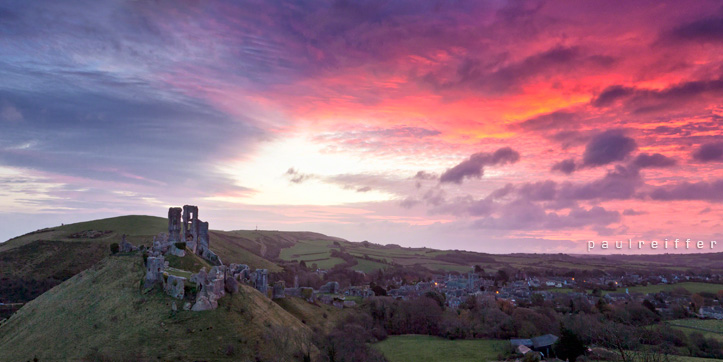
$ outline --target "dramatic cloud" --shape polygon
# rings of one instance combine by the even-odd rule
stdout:
[[[518,162],[520,156],[518,152],[508,147],[504,147],[499,149],[493,153],[486,153],[482,152],[473,154],[466,160],[444,172],[440,178],[440,182],[445,183],[451,182],[461,184],[464,178],[481,178],[484,172],[484,166],[501,165]]]
[[[623,86],[619,85],[610,86],[592,100],[592,105],[596,107],[605,107],[610,106],[617,102],[621,103],[623,107],[637,114],[657,113],[672,109],[677,109],[694,106],[709,99],[719,98],[723,93],[723,78],[708,80],[692,80],[673,84],[663,89],[653,89]]]
[[[608,106],[615,102],[616,100],[627,97],[634,93],[635,90],[631,88],[625,87],[618,85],[607,88],[594,99],[593,98],[592,104],[596,107],[603,107]]]
[[[723,41],[723,17],[709,17],[703,19],[697,20],[693,22],[682,25],[673,30],[672,35],[681,39],[708,42],[719,42]]]
[[[719,179],[708,182],[683,182],[679,184],[670,186],[659,187],[650,193],[650,197],[654,200],[662,201],[681,200],[699,200],[719,202],[723,200],[723,180]]]
[[[640,168],[663,168],[675,166],[677,162],[673,159],[659,153],[651,154],[646,153],[642,153],[637,155],[632,162],[632,166]]]
[[[714,143],[709,143],[701,145],[698,149],[693,152],[692,157],[696,160],[703,162],[723,161],[723,142],[718,142]]]
[[[520,186],[517,189],[518,194],[524,199],[532,201],[549,201],[555,199],[557,192],[557,184],[553,181],[548,180],[531,183],[527,183]]]
[[[596,136],[587,144],[583,157],[583,164],[586,166],[596,166],[605,165],[617,161],[623,160],[631,154],[637,147],[635,140],[624,135],[621,131],[615,130],[608,130]]]
[[[561,172],[565,174],[569,174],[573,173],[576,169],[576,165],[574,159],[567,159],[562,161],[561,161],[554,164],[551,169],[553,171],[557,171]]]
[[[193,203],[206,210],[213,228],[263,228],[319,231],[352,239],[477,250],[581,252],[578,241],[635,230],[650,236],[694,228],[702,239],[719,233],[714,223],[701,223],[696,212],[719,202],[719,181],[723,175],[721,12],[720,1],[704,0],[686,6],[669,0],[622,2],[613,7],[603,2],[519,1],[508,2],[460,1],[443,4],[405,0],[391,2],[193,1],[37,1],[0,2],[0,202],[8,212],[0,216],[12,222],[0,231],[0,240],[55,223],[124,214],[163,215],[165,207]],[[667,202],[696,213],[670,212]],[[485,227],[485,241],[479,241],[479,227]]]
[[[508,204],[501,207],[500,215],[496,217],[492,216],[482,218],[475,222],[475,226],[479,228],[490,229],[531,230],[542,228],[556,230],[574,228],[579,228],[592,225],[603,226],[620,221],[620,214],[615,211],[610,211],[598,206],[593,207],[589,209],[581,208],[573,208],[566,214],[559,214],[555,212],[547,212],[539,205],[524,200],[520,200]]]
[[[605,200],[622,199],[628,199],[632,197],[636,191],[643,183],[639,173],[636,169],[617,166],[612,170],[608,171],[604,177],[585,183],[575,184],[569,183],[560,188],[560,197],[564,199],[579,200],[601,199]]]
[[[515,126],[528,131],[546,131],[563,129],[567,129],[575,126],[576,114],[568,111],[557,111],[552,113],[541,115],[524,121],[515,125]]]

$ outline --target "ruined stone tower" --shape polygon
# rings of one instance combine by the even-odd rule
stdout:
[[[165,253],[169,246],[178,242],[185,242],[188,249],[195,254],[200,256],[208,261],[213,265],[223,265],[221,259],[210,249],[209,226],[208,222],[201,221],[198,217],[198,206],[184,205],[182,209],[175,207],[169,208],[169,217],[168,221],[169,225],[169,236],[163,252]]]
[[[177,207],[173,208],[169,208],[168,215],[168,241],[172,243],[178,242],[182,240],[180,235],[181,223],[181,213],[182,209]]]
[[[198,246],[199,225],[198,212],[198,206],[184,205],[183,208],[183,241],[187,242],[187,247],[193,252],[198,254],[197,250]]]

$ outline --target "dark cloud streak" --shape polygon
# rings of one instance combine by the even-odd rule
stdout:
[[[482,152],[473,154],[466,160],[444,172],[440,177],[440,182],[445,183],[452,183],[461,184],[465,178],[481,178],[484,173],[484,166],[501,165],[518,162],[520,156],[518,152],[508,147],[503,147],[492,153],[488,153]]]

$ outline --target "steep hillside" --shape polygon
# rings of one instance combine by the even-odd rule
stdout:
[[[309,328],[298,319],[252,288],[243,285],[240,293],[222,298],[216,310],[204,312],[183,311],[179,302],[179,311],[174,313],[171,309],[172,299],[158,289],[143,295],[140,291],[139,283],[143,275],[142,260],[138,255],[110,256],[25,305],[0,327],[0,360],[17,361],[37,358],[41,360],[176,360],[180,361],[229,359],[236,360],[269,360],[268,356],[284,355],[288,357],[307,344],[303,343],[309,335]]]

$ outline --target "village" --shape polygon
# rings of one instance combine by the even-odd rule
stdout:
[[[341,287],[337,281],[329,281],[318,289],[299,285],[298,277],[294,277],[294,285],[287,288],[283,280],[269,284],[269,271],[265,269],[251,270],[248,265],[238,264],[224,265],[218,256],[209,248],[208,223],[199,220],[197,206],[186,205],[182,208],[170,208],[168,215],[169,234],[163,233],[154,238],[153,245],[145,254],[146,276],[144,282],[147,288],[159,283],[167,293],[177,299],[184,299],[185,291],[192,291],[197,296],[194,303],[186,302],[184,309],[198,311],[213,309],[217,307],[217,301],[227,293],[238,292],[238,283],[250,284],[263,294],[273,299],[296,297],[333,305],[342,308],[355,306],[357,300],[375,296],[384,295],[403,300],[417,298],[431,291],[444,296],[445,306],[451,309],[457,309],[470,298],[502,300],[523,306],[546,301],[556,306],[567,305],[572,301],[583,302],[588,305],[647,302],[658,313],[663,316],[673,317],[682,311],[700,318],[723,319],[723,307],[717,299],[712,298],[702,306],[691,302],[691,293],[682,288],[652,293],[630,292],[629,288],[651,285],[673,285],[684,282],[723,283],[723,275],[713,274],[704,276],[674,273],[643,275],[628,273],[619,276],[587,277],[582,280],[571,277],[528,277],[523,271],[510,276],[502,271],[491,275],[482,270],[459,273],[435,274],[431,280],[408,283],[400,278],[390,278],[385,288],[372,288],[370,284]],[[186,250],[198,255],[214,266],[208,271],[204,268],[186,278],[169,266],[163,255],[185,256]],[[121,251],[127,252],[139,249],[123,239],[120,246]],[[316,274],[323,275],[327,272],[317,268]]]

